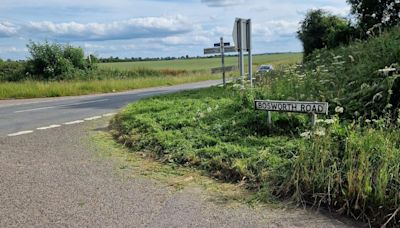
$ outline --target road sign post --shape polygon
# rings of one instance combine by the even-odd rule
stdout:
[[[223,78],[223,85],[226,86],[226,82],[225,67],[224,49],[224,44],[223,37],[220,38],[221,55],[221,62],[223,70],[222,72]]]
[[[252,46],[251,41],[252,37],[251,32],[251,19],[243,19],[237,18],[235,21],[233,32],[233,38],[235,45],[236,48],[239,52],[239,64],[241,81],[241,85],[244,86],[245,71],[244,66],[244,51],[248,51],[249,67],[248,74],[248,78],[250,81],[251,87],[253,86],[252,71]]]
[[[253,61],[252,56],[252,47],[251,26],[251,19],[248,19],[246,25],[247,25],[246,28],[247,41],[248,57],[248,78],[250,82],[251,88],[253,87],[252,66]]]

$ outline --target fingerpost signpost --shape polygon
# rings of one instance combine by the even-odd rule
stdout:
[[[234,46],[230,46],[230,43],[224,42],[223,37],[221,37],[219,43],[215,43],[213,48],[206,48],[204,49],[204,53],[205,55],[212,54],[221,54],[221,63],[222,67],[215,68],[211,69],[212,74],[218,73],[222,73],[223,83],[224,87],[226,84],[226,72],[234,71],[237,70],[237,66],[225,66],[225,53],[228,53],[237,52],[236,48]]]

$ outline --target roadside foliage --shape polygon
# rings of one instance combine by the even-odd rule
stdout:
[[[164,162],[197,167],[222,180],[244,183],[258,194],[259,199],[267,201],[273,198],[289,198],[300,204],[327,207],[337,212],[374,226],[383,225],[390,227],[399,226],[400,212],[400,153],[399,72],[381,71],[386,67],[396,68],[400,60],[400,32],[398,28],[379,37],[353,43],[349,46],[313,52],[311,60],[301,65],[290,65],[258,77],[256,89],[242,89],[235,83],[225,88],[219,87],[147,99],[128,106],[111,121],[111,132],[117,140],[136,151],[146,151]],[[328,117],[321,116],[315,127],[310,127],[308,115],[288,113],[272,113],[273,126],[268,129],[266,113],[254,111],[254,99],[318,101],[328,101],[331,107]]]

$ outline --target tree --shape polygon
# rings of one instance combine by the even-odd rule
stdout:
[[[389,27],[399,24],[400,20],[400,1],[396,0],[347,0],[352,6],[352,13],[355,14],[358,19],[359,24],[361,28],[365,31],[372,29],[376,26]]]
[[[83,49],[70,46],[71,45],[64,45],[56,43],[51,43],[47,42],[39,43],[31,42],[27,45],[29,52],[31,56],[28,61],[29,70],[27,71],[31,74],[35,76],[39,79],[52,80],[61,80],[71,78],[73,77],[73,73],[77,70],[83,70],[90,69],[90,63],[85,59]]]
[[[354,29],[351,25],[349,21],[343,18],[336,16],[332,15],[324,10],[319,9],[317,10],[312,10],[308,12],[305,18],[301,23],[300,31],[299,29],[298,34],[298,38],[303,42],[304,53],[305,57],[312,53],[315,49],[328,48],[333,48],[338,46],[342,44],[346,44],[350,42],[354,34]]]

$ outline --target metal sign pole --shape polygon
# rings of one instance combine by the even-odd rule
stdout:
[[[224,51],[225,48],[224,45],[223,37],[220,38],[221,55],[222,69],[223,69],[222,74],[223,81],[223,85],[226,86],[225,70],[225,66]]]
[[[248,73],[249,73],[248,78],[250,81],[250,85],[252,89],[253,87],[253,78],[252,65],[253,61],[252,56],[252,44],[251,29],[252,31],[251,24],[251,19],[248,19],[246,25],[247,23],[246,29],[247,29],[246,33],[247,37],[247,41],[248,55]]]
[[[244,70],[244,60],[243,43],[243,38],[242,33],[243,25],[242,20],[239,20],[237,21],[238,25],[237,24],[238,28],[237,30],[238,32],[238,36],[239,58],[240,77],[241,79],[241,86],[244,87],[244,79],[245,75]]]

